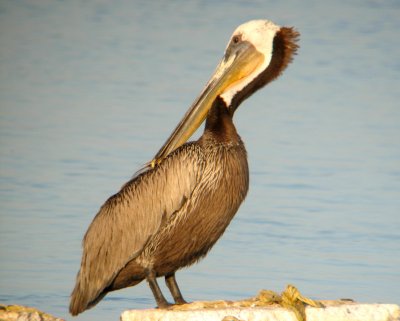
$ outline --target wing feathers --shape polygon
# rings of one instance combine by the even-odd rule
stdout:
[[[176,213],[191,195],[202,174],[203,160],[201,149],[198,145],[192,143],[184,145],[171,154],[158,166],[135,177],[123,186],[119,192],[108,199],[98,212],[88,229],[83,240],[83,253],[81,267],[77,277],[77,282],[72,294],[70,308],[71,314],[77,314],[88,308],[111,282],[119,271],[133,258],[138,256],[154,233]]]

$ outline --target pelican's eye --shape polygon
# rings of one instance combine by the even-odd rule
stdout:
[[[241,36],[237,35],[235,35],[232,39],[232,43],[234,44],[238,44],[241,40]]]

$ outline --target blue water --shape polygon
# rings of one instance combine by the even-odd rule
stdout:
[[[299,54],[281,78],[246,101],[235,114],[235,121],[248,150],[251,173],[251,185],[249,195],[228,230],[204,261],[176,275],[187,300],[238,299],[253,295],[263,288],[281,291],[289,283],[296,285],[305,295],[320,299],[352,298],[358,301],[400,303],[400,40],[400,3],[396,1],[269,2],[215,1],[170,2],[130,1],[2,1],[0,8],[0,302],[31,305],[61,317],[71,319],[67,312],[69,297],[80,262],[80,243],[87,227],[101,204],[112,194],[144,163],[152,158],[210,76],[222,54],[229,36],[237,25],[254,18],[268,18],[279,24],[296,27],[301,33]],[[124,309],[154,307],[154,299],[144,282],[136,287],[112,293],[93,309],[79,316],[76,320],[117,320]]]

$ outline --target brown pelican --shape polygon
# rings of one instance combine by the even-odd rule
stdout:
[[[98,303],[108,292],[135,285],[146,278],[159,308],[164,308],[170,305],[164,297],[157,283],[156,277],[164,277],[167,285],[176,304],[185,303],[175,279],[175,272],[179,269],[192,264],[204,257],[224,232],[248,192],[249,173],[245,147],[232,122],[234,111],[245,99],[279,75],[292,59],[298,47],[296,43],[300,34],[292,28],[278,26],[268,20],[254,20],[239,26],[231,37],[222,60],[204,89],[163,146],[146,168],[124,185],[118,193],[110,197],[100,209],[90,225],[83,240],[83,254],[80,268],[71,297],[70,312],[74,316]],[[205,119],[205,131],[197,141],[185,143]]]

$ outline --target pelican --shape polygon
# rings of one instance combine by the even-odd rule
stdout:
[[[175,272],[198,261],[205,256],[224,232],[247,194],[249,183],[249,174],[246,149],[232,122],[234,112],[241,103],[256,91],[279,76],[291,61],[298,48],[297,41],[300,34],[292,27],[281,27],[267,20],[253,20],[239,26],[230,38],[223,57],[209,81],[152,161],[103,204],[91,223],[83,239],[83,252],[81,264],[71,296],[70,313],[76,315],[96,305],[108,292],[136,285],[143,280],[147,281],[159,308],[165,308],[171,305],[165,298],[157,282],[157,277],[163,277],[176,305],[185,303],[175,277]],[[196,141],[186,142],[205,119],[204,134]]]

